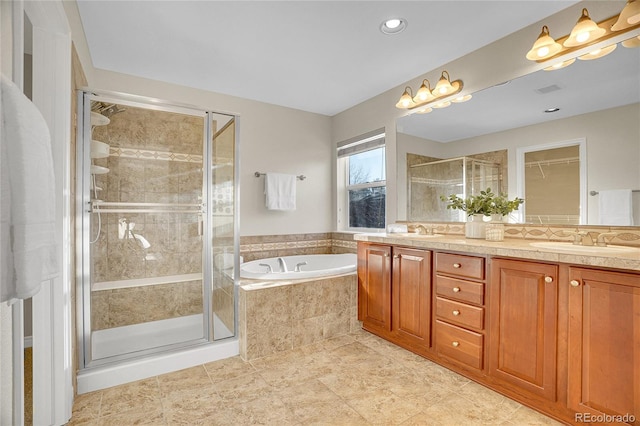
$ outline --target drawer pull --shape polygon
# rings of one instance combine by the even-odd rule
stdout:
[[[580,286],[580,282],[577,280],[571,280],[570,283],[570,285],[574,287],[578,287]]]
[[[461,268],[462,265],[459,263],[455,263],[454,262],[453,267],[457,269],[460,268]]]
[[[460,315],[460,311],[458,310],[453,310],[452,313],[455,317],[456,316]]]
[[[461,344],[457,341],[453,341],[452,344],[453,347],[457,347]]]
[[[545,278],[545,282],[547,283],[551,283],[553,282],[553,278],[549,276],[546,276]]]
[[[455,287],[451,290],[455,293],[461,292],[459,291],[461,290],[460,287]]]

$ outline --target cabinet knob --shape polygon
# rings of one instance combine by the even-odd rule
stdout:
[[[384,253],[384,257],[389,257],[390,256],[389,253]]]
[[[453,347],[458,347],[460,343],[457,341],[453,341],[452,344]]]
[[[580,282],[577,280],[571,280],[570,283],[571,286],[576,287],[580,286]]]
[[[545,280],[546,283],[551,283],[553,282],[553,278],[549,276],[546,276],[544,280]]]
[[[460,315],[460,311],[458,310],[453,310],[452,313],[455,317],[456,316]]]
[[[400,257],[400,255],[394,255],[393,258],[395,259],[399,259]]]
[[[460,288],[459,287],[455,287],[451,290],[455,293],[460,292]]]
[[[459,263],[455,263],[454,262],[453,267],[457,269],[460,268],[461,268],[462,265]]]

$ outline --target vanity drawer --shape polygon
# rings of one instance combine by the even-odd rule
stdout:
[[[437,252],[435,258],[435,268],[437,272],[468,278],[483,280],[485,271],[484,264],[484,258]]]
[[[436,352],[441,356],[452,359],[459,362],[474,368],[483,369],[483,335],[454,326],[437,320],[436,323]]]
[[[447,298],[479,305],[483,305],[484,301],[484,283],[472,282],[441,276],[436,276],[436,294]]]
[[[482,308],[437,297],[436,300],[436,314],[438,318],[465,327],[472,328],[479,331],[482,331],[484,327],[484,309]]]

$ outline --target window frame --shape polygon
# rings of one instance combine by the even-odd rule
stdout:
[[[386,228],[387,216],[387,195],[386,190],[387,176],[387,160],[385,135],[384,131],[376,131],[366,135],[338,144],[338,151],[343,147],[357,147],[359,145],[364,145],[373,141],[381,141],[375,146],[353,151],[342,155],[338,154],[337,161],[337,192],[338,196],[337,205],[337,227],[339,231],[356,232],[384,232]],[[380,188],[385,187],[384,226],[380,228],[351,227],[349,222],[350,212],[349,195],[351,191],[370,188]],[[349,184],[350,174],[350,157],[365,152],[374,150],[376,149],[381,149],[384,157],[384,180],[354,184]]]

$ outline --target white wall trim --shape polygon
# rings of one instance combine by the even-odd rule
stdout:
[[[580,178],[580,224],[583,225],[587,224],[588,213],[587,208],[588,203],[587,192],[588,183],[587,180],[587,147],[585,138],[580,138],[564,141],[553,142],[537,145],[517,148],[516,153],[517,189],[517,196],[525,199],[525,154],[531,152],[579,145],[579,156],[580,166],[579,170]],[[513,212],[518,214],[517,222],[524,223],[523,209]]]
[[[70,418],[73,401],[71,336],[71,317],[70,266],[71,262],[70,227],[70,173],[71,43],[69,27],[61,1],[25,2],[25,12],[33,25],[33,101],[43,115],[50,129],[56,188],[56,212],[59,276],[43,284],[43,288],[33,299],[33,387],[34,425],[64,425]]]

